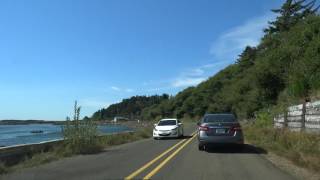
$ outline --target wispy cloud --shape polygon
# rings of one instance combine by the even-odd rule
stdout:
[[[207,78],[201,77],[195,77],[193,78],[180,78],[174,81],[172,84],[173,87],[184,87],[193,86],[197,85],[206,79]]]
[[[171,90],[184,88],[190,86],[195,86],[204,81],[210,76],[211,76],[216,73],[220,70],[227,66],[229,62],[223,61],[218,61],[210,63],[209,63],[199,66],[191,68],[186,69],[178,74],[178,76],[174,78],[156,81],[151,81],[145,82],[141,85],[145,86],[143,91],[148,92],[158,92]]]
[[[256,46],[259,42],[263,35],[263,29],[268,26],[268,21],[275,19],[275,15],[271,13],[264,14],[265,15],[251,19],[239,26],[233,28],[227,31],[223,34],[215,41],[213,43],[210,49],[210,53],[214,55],[216,58],[225,60],[229,61],[234,61],[241,52],[246,46]]]
[[[95,98],[86,98],[88,99],[83,99],[79,100],[79,104],[83,107],[87,107],[99,109],[100,108],[104,108],[108,107],[111,103],[106,101],[99,100]]]
[[[222,61],[218,61],[213,63],[203,65],[198,67],[192,68],[182,73],[181,74],[178,78],[176,78],[171,82],[171,86],[175,88],[178,88],[191,86],[195,86],[204,81],[210,76],[216,73],[221,69],[228,65],[228,62]]]
[[[130,88],[120,88],[116,86],[111,86],[110,88],[115,91],[120,92],[128,92],[126,93],[134,92],[134,90]]]
[[[112,86],[111,89],[115,91],[120,91],[121,89],[115,86]]]
[[[275,17],[272,13],[267,13],[265,15],[251,19],[238,26],[237,26],[226,31],[217,38],[212,44],[210,48],[210,52],[213,56],[212,61],[204,65],[188,69],[182,72],[175,78],[168,80],[155,83],[146,82],[142,85],[147,86],[153,85],[154,86],[158,85],[158,87],[153,87],[145,91],[150,92],[157,92],[166,90],[174,88],[184,88],[190,86],[195,86],[204,81],[224,68],[232,63],[236,60],[238,55],[243,51],[246,46],[256,46],[259,42],[263,35],[263,29],[267,27],[268,21],[272,21]]]
[[[143,91],[150,93],[151,93],[163,91],[167,91],[173,88],[169,86],[164,86],[162,87],[148,88]]]

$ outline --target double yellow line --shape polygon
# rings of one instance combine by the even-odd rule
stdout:
[[[176,155],[188,144],[196,137],[195,133],[194,131],[191,138],[187,140],[185,139],[176,144],[158,156],[152,160],[147,163],[143,166],[125,178],[125,180],[130,180],[132,179],[149,167],[164,156],[174,149],[180,145],[181,145],[180,147],[169,156],[163,161],[155,168],[142,179],[149,179],[155,174],[167,163]]]

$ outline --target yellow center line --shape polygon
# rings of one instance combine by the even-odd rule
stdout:
[[[176,155],[188,144],[197,136],[194,133],[192,138],[191,138],[181,146],[168,157],[163,161],[154,169],[148,174],[142,179],[149,179],[155,174],[167,163]]]
[[[125,180],[133,179],[135,177],[140,173],[146,169],[158,160],[160,159],[171,151],[178,146],[186,141],[186,139],[185,139],[181,141],[170,148],[155,158],[140,168],[131,174],[129,176],[125,177]],[[192,135],[193,136],[195,133],[192,134]]]

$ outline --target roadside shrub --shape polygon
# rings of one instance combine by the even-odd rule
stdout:
[[[91,120],[79,120],[80,112],[80,107],[77,106],[77,102],[75,102],[74,111],[74,120],[72,121],[71,122],[68,118],[65,125],[64,125],[62,130],[64,139],[65,141],[65,145],[62,152],[66,155],[73,154],[86,154],[95,153],[101,151],[103,147],[99,141],[98,134],[97,126],[96,123]]]
[[[271,114],[265,111],[260,111],[262,112],[258,112],[256,115],[255,126],[258,127],[271,127],[273,124],[273,119]]]
[[[136,132],[138,133],[136,133],[138,138],[140,139],[147,138],[151,137],[152,133],[152,128],[147,127],[147,128],[140,129],[140,130]]]
[[[287,129],[275,129],[272,127],[263,127],[258,124],[252,124],[243,126],[246,141],[261,147],[269,151],[272,151],[281,156],[285,157],[290,160],[297,165],[316,171],[320,171],[320,136],[316,134],[311,134],[304,132],[293,132]]]

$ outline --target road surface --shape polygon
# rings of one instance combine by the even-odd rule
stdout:
[[[232,180],[236,179],[251,180],[289,180],[294,178],[276,167],[262,156],[263,150],[248,145],[242,150],[227,147],[213,148],[206,151],[198,151],[196,137],[191,136],[196,129],[196,125],[185,125],[185,133],[186,137],[182,139],[173,139],[159,140],[147,139],[110,148],[99,154],[78,156],[64,159],[37,167],[26,169],[0,177],[0,179],[43,180],[62,180],[66,179],[71,180],[79,180],[86,179],[90,180],[101,179],[140,179],[144,178],[153,179],[178,180],[176,179],[191,180],[211,179],[218,180]]]

